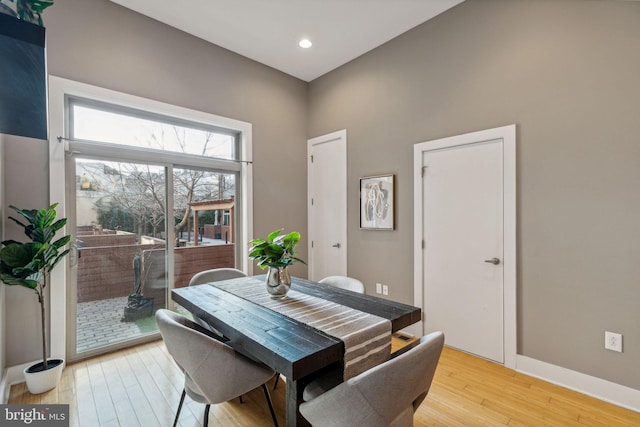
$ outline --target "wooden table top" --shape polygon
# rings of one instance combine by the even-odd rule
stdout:
[[[209,284],[173,289],[171,298],[192,313],[213,325],[229,339],[230,343],[237,351],[261,361],[292,380],[298,380],[342,360],[344,350],[343,341],[268,309],[236,296]],[[354,293],[331,286],[297,278],[292,278],[292,289],[328,300],[390,320],[394,332],[421,320],[421,312],[419,308],[367,295]],[[253,278],[232,279],[224,282],[236,281],[240,282],[251,279],[264,281],[264,275]]]

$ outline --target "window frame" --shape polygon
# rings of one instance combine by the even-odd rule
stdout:
[[[70,140],[69,105],[68,100],[77,98],[91,102],[101,103],[150,114],[156,117],[169,117],[179,122],[194,124],[200,123],[206,128],[224,129],[237,134],[237,160],[229,160],[169,152],[163,153],[176,166],[194,167],[192,161],[201,161],[203,168],[224,170],[237,169],[238,179],[236,186],[238,233],[237,239],[238,251],[237,267],[247,273],[251,270],[248,258],[248,242],[253,233],[252,146],[252,124],[250,123],[182,107],[53,76],[49,76],[49,195],[51,203],[58,202],[57,214],[62,218],[67,210],[66,196],[67,176],[65,166],[65,152],[83,148]],[[66,358],[66,348],[67,275],[65,266],[54,269],[51,276],[50,320],[51,334],[51,357]],[[91,151],[95,154],[102,150],[106,158],[116,144],[95,144]],[[150,149],[140,148],[131,152],[141,156]],[[190,160],[186,166],[180,160],[180,156],[186,156],[185,160]]]
[[[128,106],[70,95],[66,95],[65,100],[68,111],[76,106],[103,112],[163,123],[169,125],[230,136],[234,139],[232,150],[233,154],[233,159],[226,159],[222,157],[209,156],[143,147],[126,144],[122,144],[122,149],[160,153],[165,153],[165,157],[171,156],[168,159],[174,159],[178,156],[187,159],[191,162],[197,162],[197,158],[206,161],[206,167],[212,167],[210,161],[214,162],[214,168],[224,167],[229,169],[229,165],[240,161],[240,134],[239,130],[224,128],[211,122],[207,123],[177,117]],[[118,143],[102,141],[74,139],[73,130],[73,123],[74,115],[68,112],[69,121],[70,147],[81,145],[90,145],[94,147],[104,146],[108,147],[107,151],[111,151],[113,146],[120,147]],[[239,171],[239,168],[233,168],[234,171]]]

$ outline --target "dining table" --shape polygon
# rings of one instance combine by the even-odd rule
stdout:
[[[266,295],[265,275],[238,278],[175,289],[171,291],[172,300],[189,311],[192,315],[205,321],[226,339],[228,344],[237,352],[267,365],[286,378],[286,426],[305,426],[310,425],[299,412],[305,386],[320,375],[345,367],[345,341],[310,324],[278,311],[279,300],[268,304],[257,303],[247,292],[259,294],[258,288]],[[290,292],[283,302],[290,298],[321,300],[331,304],[388,321],[391,334],[421,320],[420,308],[382,298],[341,289],[330,285],[293,277]]]

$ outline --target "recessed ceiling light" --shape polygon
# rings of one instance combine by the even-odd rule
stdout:
[[[299,46],[302,48],[306,49],[311,47],[312,46],[312,42],[310,40],[306,39],[303,39],[299,41]]]

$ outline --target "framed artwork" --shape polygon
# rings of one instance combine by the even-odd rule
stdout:
[[[360,228],[374,230],[394,230],[395,226],[395,212],[394,199],[395,195],[394,182],[394,174],[383,175],[360,178]]]

